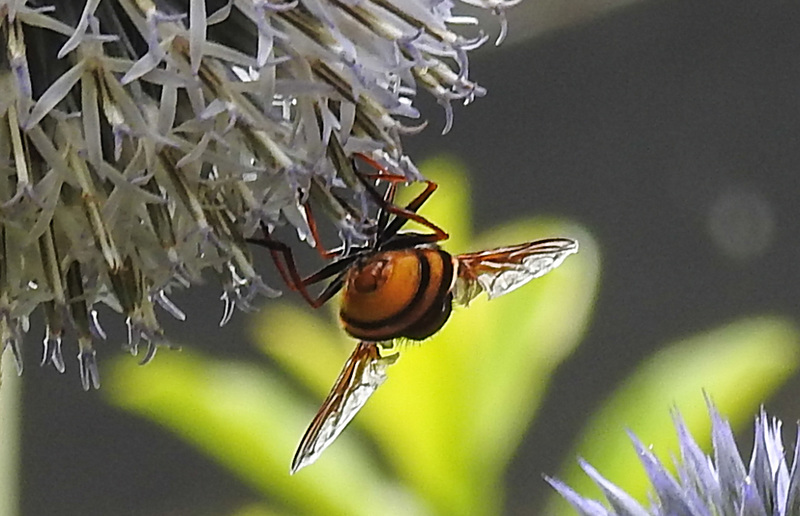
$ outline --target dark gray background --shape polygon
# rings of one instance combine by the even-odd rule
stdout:
[[[495,51],[476,51],[471,62],[471,75],[489,89],[489,96],[466,108],[456,108],[456,126],[445,138],[436,135],[440,112],[432,105],[432,129],[407,141],[408,150],[417,160],[441,152],[456,154],[472,167],[477,229],[530,214],[545,213],[571,218],[587,226],[599,241],[603,255],[602,280],[592,324],[585,342],[559,373],[534,430],[529,434],[508,474],[509,514],[535,514],[547,494],[540,473],[556,472],[586,414],[614,388],[615,383],[660,345],[747,315],[776,314],[796,318],[800,298],[798,178],[800,160],[800,3],[768,0],[644,1],[589,23]],[[184,444],[141,421],[103,405],[100,394],[81,392],[73,358],[66,378],[35,366],[37,336],[28,340],[23,405],[23,514],[76,516],[197,514],[220,514],[259,496]],[[177,300],[191,316],[190,322],[170,325],[170,331],[219,355],[259,356],[248,349],[241,313],[222,331],[216,327],[222,310],[216,288],[205,288]],[[789,424],[798,418],[798,381],[792,381],[768,407]],[[733,252],[712,238],[709,221],[718,216]],[[122,352],[104,348],[103,357]]]

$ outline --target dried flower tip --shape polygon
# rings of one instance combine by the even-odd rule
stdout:
[[[79,369],[80,376],[83,389],[87,392],[90,388],[99,389],[100,385],[99,376],[96,359],[96,353],[89,342],[83,341],[78,344],[82,346],[78,355]]]
[[[65,372],[65,365],[62,353],[63,323],[61,315],[62,310],[56,307],[55,303],[50,302],[45,305],[46,320],[46,334],[43,343],[43,350],[41,366],[51,363],[59,373]]]
[[[48,334],[43,341],[43,354],[41,364],[43,366],[52,363],[56,370],[60,373],[65,373],[65,365],[62,353],[62,339],[61,335],[51,335],[48,330]]]

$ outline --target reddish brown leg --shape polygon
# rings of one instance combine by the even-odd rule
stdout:
[[[384,209],[388,212],[397,216],[387,227],[384,233],[386,239],[397,233],[407,220],[412,220],[432,230],[436,237],[436,241],[446,240],[449,236],[444,230],[427,219],[416,213],[419,208],[432,194],[439,186],[431,181],[426,181],[427,185],[425,189],[405,207],[401,208],[393,204],[385,204]]]
[[[272,238],[266,227],[263,227],[264,239],[248,239],[249,242],[266,247],[269,251],[274,262],[282,278],[290,289],[299,292],[307,303],[317,309],[335,295],[341,287],[341,281],[335,281],[325,288],[319,296],[315,297],[308,291],[306,287],[331,277],[345,269],[350,263],[341,263],[340,267],[327,267],[303,280],[298,272],[291,248],[287,245]],[[338,262],[331,265],[338,265]]]
[[[399,218],[389,226],[390,230],[385,232],[385,238],[394,235],[407,220],[412,220],[434,231],[435,235],[433,242],[447,239],[449,235],[438,226],[416,213],[419,208],[439,186],[428,180],[426,189],[405,208],[394,205],[394,199],[398,184],[408,182],[407,178],[402,175],[392,173],[375,160],[362,153],[356,153],[355,155],[376,169],[379,173],[371,174],[357,174],[369,193],[381,208],[378,220],[378,228],[387,228],[389,212]],[[327,250],[321,240],[313,211],[309,202],[302,205],[305,212],[311,234],[315,242],[315,247],[322,258],[328,260],[341,256],[341,250]],[[385,181],[390,184],[382,198],[373,185],[368,182],[371,181]],[[283,272],[282,276],[287,279]]]
[[[325,248],[319,235],[315,218],[312,211],[310,204],[306,202],[303,206],[312,236],[315,242],[315,247],[322,258],[328,260],[339,256],[341,252],[336,250],[330,251]]]
[[[405,207],[400,207],[392,203],[397,183],[408,181],[404,176],[392,173],[375,160],[361,153],[354,154],[378,170],[380,174],[370,174],[358,175],[364,185],[383,210],[381,216],[387,212],[398,216],[384,231],[384,238],[388,238],[397,233],[407,220],[411,220],[431,229],[436,235],[435,241],[446,240],[449,236],[444,230],[416,212],[439,186],[435,183],[426,179],[426,188]],[[368,181],[369,179],[390,181],[390,187],[383,199]]]

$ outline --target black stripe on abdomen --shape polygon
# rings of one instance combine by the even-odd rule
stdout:
[[[414,340],[422,340],[429,337],[438,331],[442,327],[449,317],[452,310],[452,286],[453,276],[455,272],[453,263],[450,255],[444,251],[438,250],[443,266],[442,275],[440,284],[434,300],[421,317],[414,321],[403,330],[402,336]]]

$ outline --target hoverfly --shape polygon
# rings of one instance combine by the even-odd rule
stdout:
[[[489,299],[508,293],[558,267],[566,257],[578,251],[578,241],[566,238],[552,238],[472,253],[452,255],[440,248],[438,243],[449,237],[442,229],[416,213],[438,186],[429,180],[425,189],[404,208],[393,204],[397,183],[407,179],[389,173],[370,177],[391,182],[382,197],[363,177],[362,181],[378,204],[377,230],[368,245],[350,248],[348,252],[330,252],[335,260],[311,276],[300,278],[290,247],[272,238],[264,226],[264,238],[250,241],[268,248],[283,279],[291,289],[298,291],[312,307],[319,307],[341,290],[340,322],[347,333],[360,341],[346,362],[336,382],[303,436],[291,464],[291,474],[314,462],[338,436],[387,377],[386,370],[399,356],[392,343],[395,339],[424,340],[438,331],[449,318],[454,304],[466,305],[480,293],[486,292]],[[410,219],[434,231],[430,233],[400,231]],[[328,279],[329,283],[316,298],[311,295],[306,287]]]

